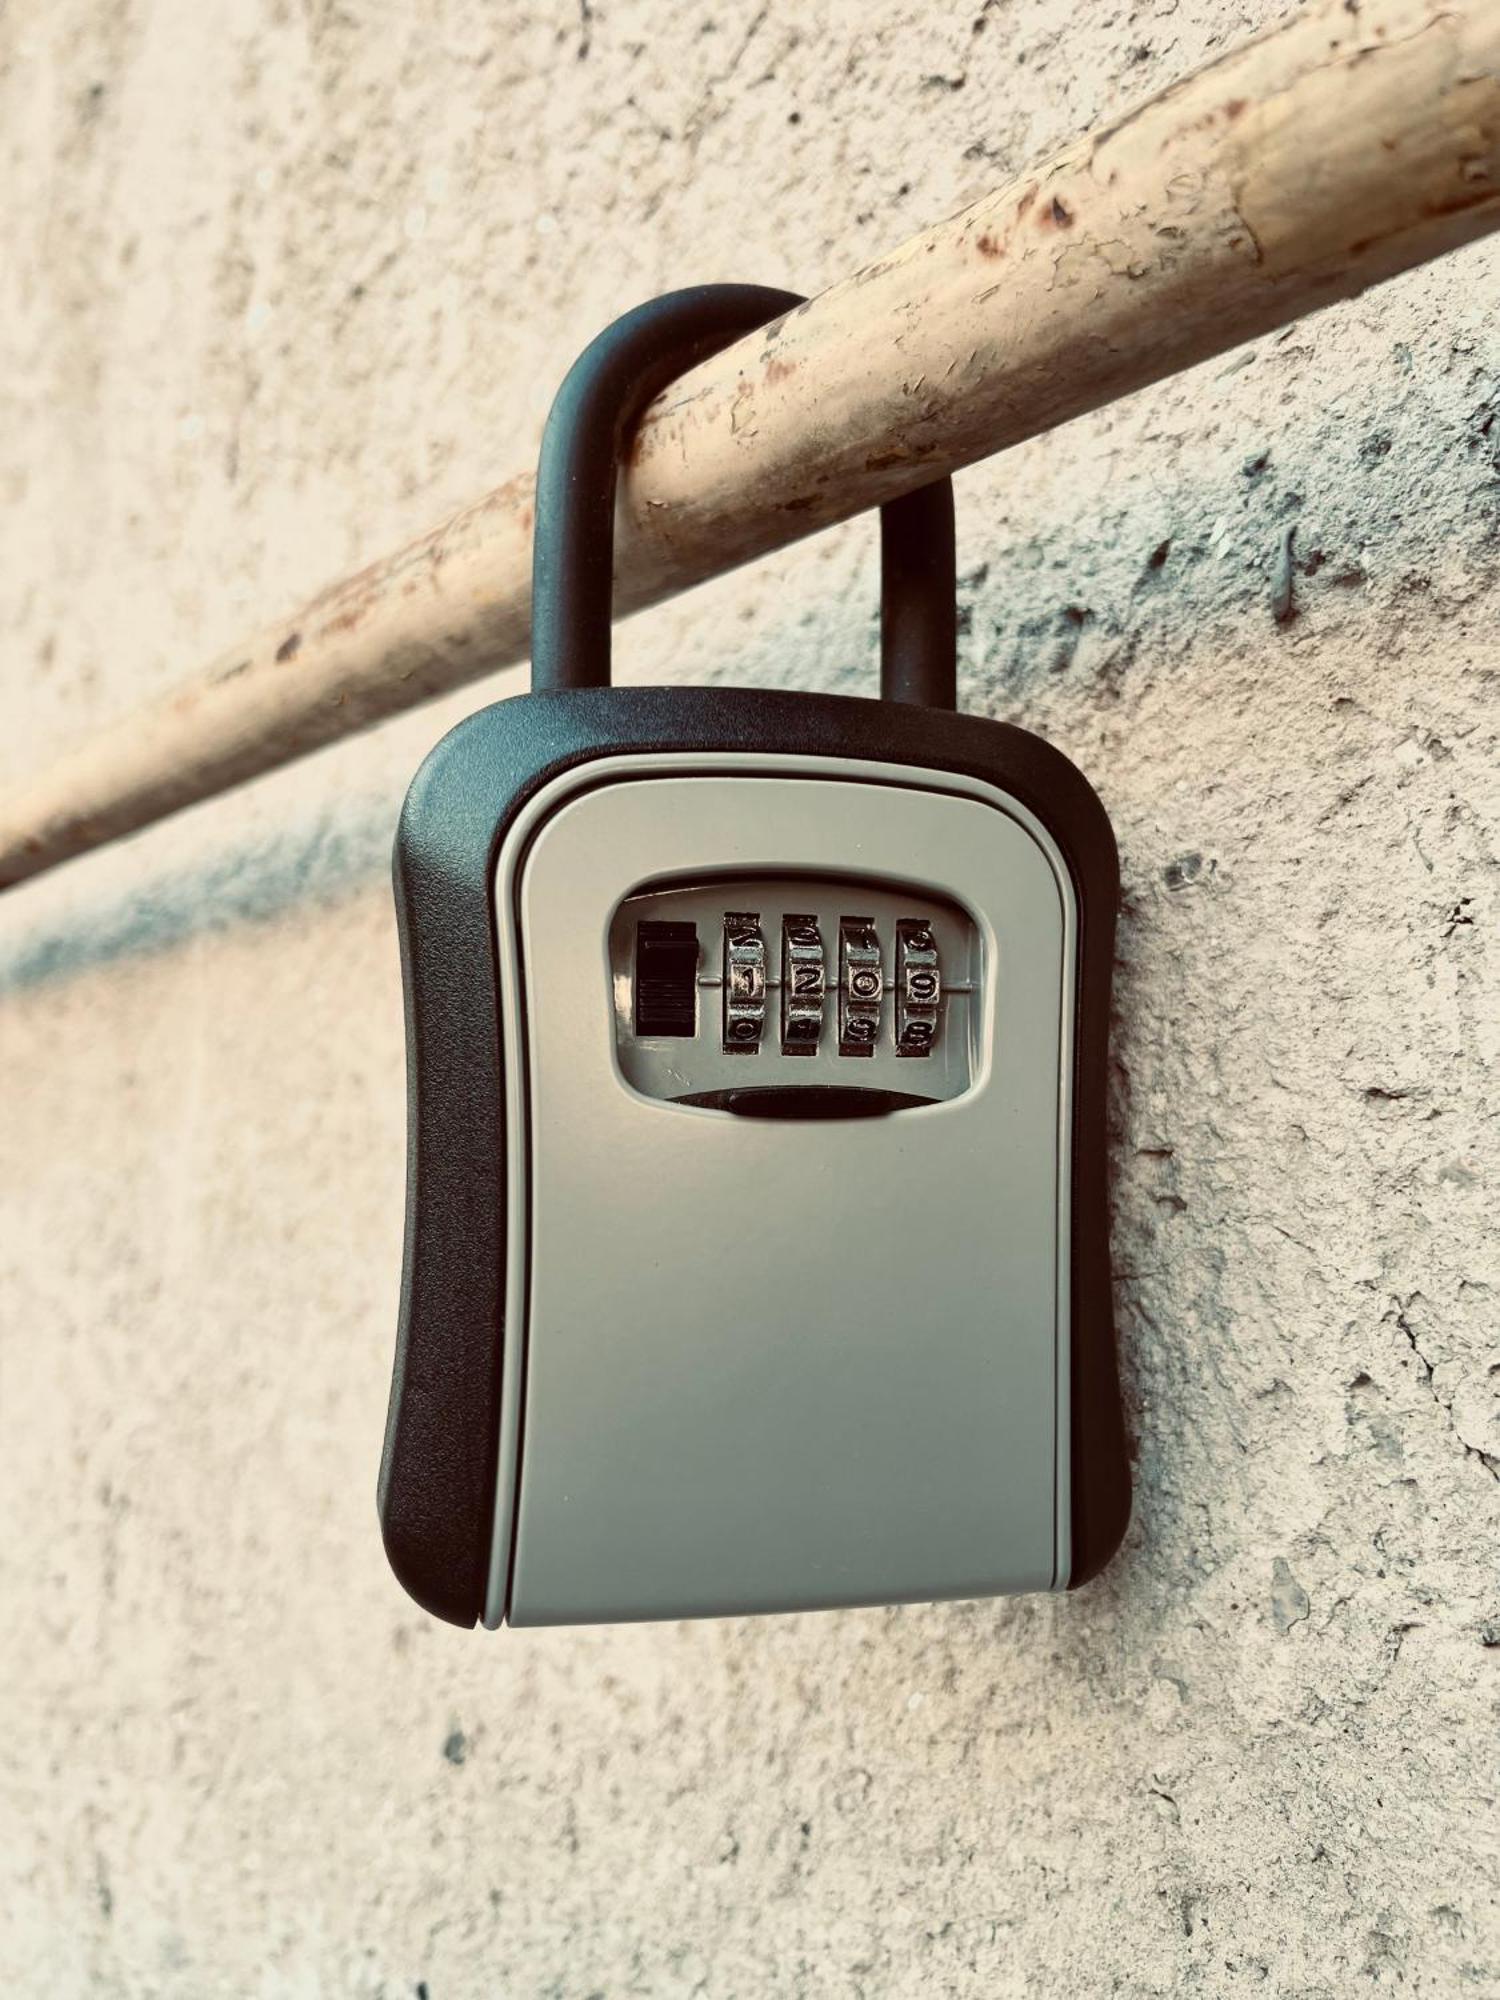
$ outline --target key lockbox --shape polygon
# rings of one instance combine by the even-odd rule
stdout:
[[[548,1624],[803,1609],[1072,1587],[1098,1571],[1123,1535],[1130,1491],[1111,1319],[1104,1153],[1105,1067],[1118,864],[1107,816],[1086,781],[1060,753],[1018,728],[954,713],[953,496],[943,480],[883,510],[882,700],[724,688],[610,687],[609,608],[615,475],[627,426],[673,375],[797,301],[753,287],[709,287],[660,299],[619,321],[574,365],[550,417],[538,473],[532,693],[484,709],[447,735],[417,774],[401,816],[395,866],[407,1002],[410,1120],[406,1262],[379,1503],[387,1550],[401,1582],[429,1611],[462,1624]]]

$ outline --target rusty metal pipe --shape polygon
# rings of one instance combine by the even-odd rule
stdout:
[[[640,430],[622,495],[616,600],[621,612],[638,609],[1474,239],[1500,225],[1500,7],[1491,0],[1319,0],[1293,19],[1100,129],[686,375],[652,405]],[[525,655],[528,642],[531,476],[522,472],[410,545],[331,587],[158,702],[69,754],[8,800],[0,820],[0,886],[14,883]]]

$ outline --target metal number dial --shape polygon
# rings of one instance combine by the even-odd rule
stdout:
[[[767,972],[765,939],[757,913],[727,912],[724,917],[722,1046],[727,1053],[758,1054],[765,1025]]]
[[[897,926],[897,1006],[896,1041],[898,1056],[930,1056],[937,1035],[939,1010],[942,994],[938,955],[932,929],[925,919],[902,919]]]
[[[880,1033],[884,993],[884,976],[878,935],[870,919],[862,917],[843,917],[840,924],[840,997],[839,1044],[841,1056],[871,1056]]]
[[[821,1037],[827,981],[823,941],[815,915],[789,914],[784,918],[782,936],[782,995],[781,1044],[784,1055],[815,1055]]]

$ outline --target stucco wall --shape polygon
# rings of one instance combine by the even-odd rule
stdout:
[[[1088,770],[1116,820],[1125,874],[1113,1112],[1118,1306],[1139,1459],[1136,1525],[1109,1575],[1076,1597],[672,1628],[466,1636],[419,1616],[386,1573],[372,1507],[399,1266],[404,1118],[399,982],[385,856],[404,779],[467,699],[443,703],[17,892],[0,904],[0,1977],[10,1995],[956,1995],[1500,1993],[1495,1727],[1500,1440],[1495,1064],[1500,1055],[1500,257],[1486,245],[982,467],[960,481],[967,705],[1039,727]],[[0,25],[3,768],[13,775],[482,488],[530,451],[559,369],[612,312],[673,282],[740,276],[812,290],[1280,12],[1272,0],[863,0],[821,8],[586,0],[579,10],[347,0],[13,0]],[[869,686],[874,643],[873,528],[866,522],[627,627],[624,676]],[[1295,523],[1296,618],[1272,618],[1277,553]]]

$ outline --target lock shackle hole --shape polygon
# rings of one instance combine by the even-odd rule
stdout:
[[[532,612],[532,687],[538,691],[610,685],[615,506],[620,460],[630,432],[649,404],[672,380],[745,335],[805,303],[800,295],[774,288],[729,284],[693,287],[667,293],[628,312],[600,333],[575,361],[554,398],[542,438],[535,489]],[[952,482],[944,477],[886,503],[881,510],[881,694],[885,700],[948,709],[956,707],[956,557]]]

